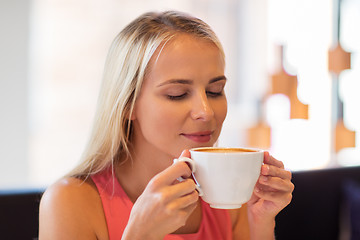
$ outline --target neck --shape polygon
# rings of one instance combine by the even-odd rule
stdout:
[[[122,187],[132,202],[135,202],[136,200],[142,193],[151,179],[156,175],[168,167],[172,164],[172,156],[165,155],[165,154],[155,150],[147,151],[144,148],[138,149],[135,146],[131,151],[132,158],[116,166],[116,176]]]

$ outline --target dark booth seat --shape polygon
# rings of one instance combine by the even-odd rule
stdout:
[[[4,190],[0,191],[0,239],[5,240],[30,240],[38,238],[38,223],[39,205],[41,196],[43,192],[43,189],[28,189],[24,190]]]
[[[360,185],[360,167],[354,167],[295,172],[293,174],[293,181],[295,185],[292,203],[277,215],[277,220],[275,232],[277,240],[338,240],[341,229],[340,226],[341,213],[345,202],[344,187],[350,182]],[[0,239],[7,240],[28,240],[36,239],[38,235],[38,219],[40,198],[44,190],[41,189],[0,191]],[[359,220],[360,214],[354,215],[355,220]],[[350,193],[358,191],[360,195],[360,188],[350,191]],[[360,196],[356,203],[359,208],[360,205]]]
[[[344,234],[344,231],[351,230],[342,228],[344,219],[347,223],[345,227],[350,228],[351,224],[350,219],[346,219],[350,212],[346,213],[345,203],[348,196],[344,190],[352,184],[358,186],[356,190],[354,187],[351,193],[360,192],[360,166],[356,167],[351,167],[327,169],[310,171],[294,172],[292,181],[295,185],[295,189],[293,193],[293,199],[290,205],[285,208],[277,217],[276,230],[276,240],[339,240],[340,233]],[[353,206],[360,207],[360,198],[357,198],[357,202],[353,202]],[[352,215],[359,220],[360,216],[358,216]],[[360,226],[357,225],[357,226],[360,231]]]

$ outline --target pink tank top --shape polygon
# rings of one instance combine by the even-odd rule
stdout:
[[[107,223],[108,231],[110,240],[117,240],[121,239],[124,230],[127,224],[133,204],[130,200],[113,174],[108,170],[107,170],[93,176],[92,179],[96,185],[101,198],[104,211]],[[197,233],[189,234],[170,234],[165,237],[164,240],[232,240],[232,226],[230,216],[227,210],[212,209],[208,204],[201,200],[202,216],[202,221],[199,229]]]

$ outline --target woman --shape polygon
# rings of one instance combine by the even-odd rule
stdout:
[[[240,209],[230,210],[215,210],[200,199],[193,180],[189,178],[181,182],[175,180],[180,177],[190,177],[191,171],[185,162],[172,163],[174,158],[181,156],[190,157],[189,148],[204,146],[212,146],[217,140],[227,112],[227,104],[224,89],[227,80],[224,74],[225,60],[223,49],[218,39],[209,26],[200,20],[180,12],[169,11],[160,13],[146,13],[132,22],[115,38],[108,55],[92,134],[81,164],[67,176],[48,188],[42,199],[40,207],[40,239],[235,239],[274,239],[275,215],[290,203],[293,189],[290,172],[284,170],[283,164],[266,153],[260,176],[253,195],[248,203]]]

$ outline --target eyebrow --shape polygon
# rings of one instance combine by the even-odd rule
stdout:
[[[164,82],[159,84],[158,87],[163,86],[169,84],[189,84],[189,85],[193,83],[193,80],[185,79],[172,79],[168,80]],[[227,78],[223,75],[221,76],[220,76],[210,79],[209,83],[212,83],[223,80],[227,80]]]
[[[227,78],[223,75],[221,76],[219,76],[214,78],[209,81],[209,83],[213,83],[218,81],[225,80],[226,82]]]

